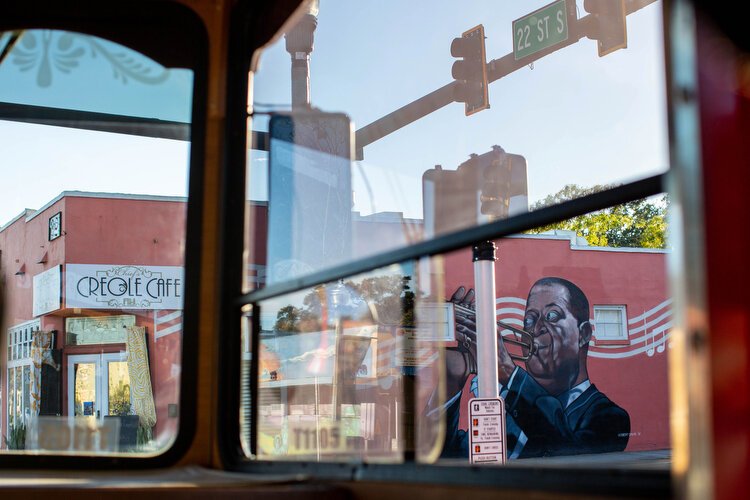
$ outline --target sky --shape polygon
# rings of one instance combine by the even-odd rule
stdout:
[[[421,217],[421,173],[437,165],[453,170],[473,153],[484,154],[497,144],[508,152],[524,155],[528,163],[529,201],[533,203],[570,183],[590,185],[634,180],[665,171],[668,166],[668,148],[661,6],[659,1],[627,17],[628,47],[601,58],[597,56],[596,42],[585,38],[489,85],[490,109],[465,117],[462,103],[453,103],[365,148],[365,160],[352,169],[356,208],[366,214],[375,211],[403,211],[407,216]],[[321,0],[310,71],[312,105],[322,110],[349,114],[356,129],[452,81],[450,46],[452,39],[478,24],[485,26],[487,61],[512,53],[512,21],[549,3],[536,1],[401,2]],[[254,98],[260,111],[288,108],[290,101],[289,57],[282,38],[264,51],[255,80]],[[262,154],[254,156],[250,190],[252,197],[264,197],[266,158]],[[266,120],[260,116],[253,127],[263,130]],[[579,1],[578,17],[587,14]]]
[[[39,209],[65,190],[117,193],[186,196],[190,144],[186,142],[0,120],[0,165],[3,181],[0,187],[0,227],[28,208]],[[186,122],[190,122],[192,99],[192,72],[184,69],[167,70],[155,62],[114,43],[88,36],[36,30],[26,32],[0,67],[0,101]],[[7,35],[0,37],[0,46],[4,46]]]
[[[585,185],[627,181],[663,172],[669,164],[660,2],[628,17],[628,47],[599,59],[594,40],[583,39],[489,85],[491,108],[466,118],[462,104],[453,103],[365,148],[365,159],[352,167],[355,209],[365,214],[386,211],[402,212],[408,217],[422,217],[422,173],[436,165],[453,170],[473,153],[486,153],[494,144],[527,158],[530,203],[573,183]],[[485,28],[488,61],[512,52],[512,21],[548,3],[544,1],[437,1],[321,0],[311,64],[311,103],[320,110],[346,113],[357,129],[451,81],[450,40],[481,22]],[[27,208],[39,208],[65,190],[77,190],[179,196],[186,195],[189,145],[183,142],[0,121],[0,146],[4,184],[0,190],[0,226]],[[0,68],[0,101],[126,114],[180,121],[189,121],[193,77],[188,70],[165,71],[159,65],[111,43],[89,37],[47,32],[28,32]],[[281,37],[263,52],[253,94],[258,111],[290,108],[290,59]],[[267,155],[250,152],[249,198],[264,199],[267,191]],[[262,130],[268,119],[258,114],[253,127]],[[579,16],[586,14],[579,1]]]

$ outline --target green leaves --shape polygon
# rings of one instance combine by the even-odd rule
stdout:
[[[637,200],[534,229],[526,232],[530,234],[541,234],[554,229],[573,230],[579,236],[585,237],[590,245],[597,246],[643,248],[666,248],[666,214],[668,206],[668,199],[666,195],[652,198]],[[597,185],[585,188],[571,183],[559,191],[532,205],[532,210],[554,205],[567,201],[615,187],[614,185]]]

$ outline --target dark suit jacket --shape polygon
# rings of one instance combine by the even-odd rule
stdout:
[[[606,397],[593,384],[565,409],[556,397],[550,395],[526,372],[519,368],[505,396],[506,418],[506,445],[510,456],[517,444],[521,431],[526,435],[527,440],[518,458],[623,451],[627,445],[630,429],[629,414]],[[447,434],[443,452],[444,457],[468,457],[468,436],[465,431],[458,429],[460,397],[447,410]]]

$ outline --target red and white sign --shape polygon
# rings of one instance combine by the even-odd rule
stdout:
[[[487,463],[504,464],[507,457],[505,439],[505,414],[504,401],[500,398],[474,398],[469,401],[469,447],[470,451],[469,458],[471,464],[483,464]]]

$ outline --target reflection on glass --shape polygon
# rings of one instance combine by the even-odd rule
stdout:
[[[663,173],[669,167],[660,1],[627,4],[626,35],[607,31],[606,36],[587,31],[602,28],[581,2],[517,1],[499,8],[490,0],[474,2],[469,7],[449,2],[431,3],[431,22],[400,28],[387,13],[398,12],[400,19],[418,19],[422,14],[421,7],[400,2],[359,2],[356,7],[342,0],[322,0],[315,28],[315,46],[310,48],[310,102],[319,112],[320,127],[329,121],[329,112],[344,113],[354,127],[354,159],[331,175],[331,183],[350,191],[351,205],[325,212],[319,204],[305,203],[316,229],[339,228],[339,244],[348,251],[347,262],[585,195],[589,191]],[[248,153],[248,218],[253,224],[253,237],[248,239],[248,288],[310,273],[342,262],[285,258],[288,275],[275,274],[276,252],[270,239],[288,229],[289,217],[281,220],[266,212],[285,199],[274,188],[275,148],[272,120],[254,115],[252,128],[271,135],[270,152],[253,150]],[[490,107],[468,115],[458,88],[467,86],[452,76],[451,42],[481,22],[484,28]],[[288,78],[292,58],[283,38],[263,51],[263,65],[254,76],[253,109],[287,114],[306,121],[291,103],[302,80]],[[557,35],[528,45],[513,30],[514,20],[523,35],[531,27],[529,14],[548,5]],[[303,152],[320,151],[330,137],[323,133],[316,144],[293,148],[294,174],[300,178],[317,166],[317,159]],[[324,246],[322,235],[316,240],[297,239],[313,257]],[[314,194],[326,178],[319,176],[310,181]],[[269,237],[268,252],[256,240]],[[528,40],[541,36],[535,24]],[[565,197],[556,195],[571,185]],[[297,248],[280,252],[295,253],[303,252]],[[583,29],[583,38],[572,38]],[[623,24],[609,23],[610,30]]]
[[[496,333],[498,342],[498,392],[506,407],[503,443],[507,460],[581,455],[611,454],[609,460],[628,461],[637,456],[668,463],[670,448],[667,355],[671,343],[672,303],[667,284],[666,197],[660,196],[632,202],[496,241],[498,260],[494,264]],[[414,449],[418,461],[468,465],[471,439],[479,430],[469,416],[471,399],[478,396],[478,362],[475,272],[472,252],[469,248],[410,264],[387,269],[263,301],[260,307],[260,386],[258,416],[258,454],[263,459],[344,460],[396,460]],[[346,448],[337,440],[348,435]]]
[[[273,115],[270,124],[269,186],[267,264],[267,284],[291,279],[320,269],[351,260],[352,207],[350,173],[352,152],[350,120],[345,115],[312,112],[292,115]]]
[[[15,424],[16,419],[15,416],[15,369],[8,369],[8,403],[9,425],[9,429],[12,429]]]
[[[74,380],[74,408],[75,416],[96,416],[96,382],[96,363],[79,363],[75,365]]]
[[[14,393],[15,405],[14,412],[16,420],[16,425],[23,425],[23,388],[22,371],[22,367],[17,367],[14,369],[15,375],[15,395]]]
[[[5,435],[22,423],[35,431],[23,445],[37,453],[56,453],[62,450],[91,454],[137,451],[150,454],[163,452],[178,435],[183,320],[185,231],[194,74],[191,69],[168,67],[169,58],[156,61],[119,44],[83,33],[54,30],[20,30],[18,40],[0,64],[0,146],[3,164],[19,166],[5,169],[0,197],[0,276],[5,284],[6,306],[1,332],[6,335],[9,393],[0,420]],[[88,427],[86,440],[50,446],[56,425],[62,434],[71,430],[67,420],[72,416],[102,417]],[[116,428],[121,421],[128,437],[118,446],[89,440],[103,428]],[[35,353],[32,345],[33,331],[56,332],[51,343]],[[107,362],[126,350],[144,354],[138,363]],[[138,348],[126,333],[132,328],[149,340]],[[29,380],[38,381],[39,405],[31,405]],[[131,392],[148,386],[150,395],[131,405]],[[85,358],[77,358],[76,346],[87,346]],[[4,33],[0,46],[12,37]]]
[[[31,415],[31,394],[30,365],[23,366],[23,415],[24,421],[28,421]]]
[[[178,99],[184,99],[191,90],[191,78],[188,71],[167,69],[145,56],[113,42],[86,34],[54,30],[21,30],[19,38],[0,69],[0,87],[5,102],[31,104],[38,106],[153,118],[189,123],[190,107],[175,105]],[[112,100],[107,94],[111,88],[117,88],[121,98]],[[85,81],[92,79],[100,84],[94,85]],[[81,85],[87,85],[87,92],[81,92]]]
[[[131,414],[131,402],[130,379],[127,362],[108,362],[108,415],[121,416]]]
[[[559,227],[496,241],[498,259],[495,265],[497,335],[498,339],[498,389],[506,407],[506,443],[508,460],[611,452],[611,460],[631,460],[627,452],[647,452],[644,457],[663,459],[670,457],[667,363],[672,313],[667,284],[663,198],[645,199],[559,223]],[[470,434],[476,430],[468,417],[470,398],[477,396],[477,360],[474,276],[471,251],[467,249],[443,256],[445,292],[453,309],[456,327],[455,342],[446,345],[447,386],[446,403],[440,410],[446,414],[447,430],[441,460],[468,463]],[[629,240],[628,248],[588,244],[588,238],[600,243],[605,235],[614,246],[620,237]],[[508,340],[519,340],[519,333],[532,340],[529,347],[514,345]]]
[[[258,414],[258,456],[267,459],[312,459],[326,461],[357,459],[398,461],[407,450],[431,450],[435,443],[419,442],[419,439],[436,439],[436,432],[415,436],[412,431],[416,417],[414,398],[418,391],[417,372],[435,370],[437,345],[422,346],[410,341],[417,337],[414,320],[416,285],[413,266],[396,266],[376,272],[260,303],[261,318],[259,372],[260,386]],[[424,399],[429,391],[423,388],[418,396]]]

